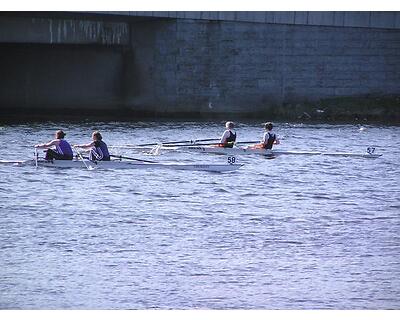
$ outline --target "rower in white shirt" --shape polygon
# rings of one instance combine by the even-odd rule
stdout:
[[[271,150],[274,144],[279,144],[280,142],[276,134],[272,131],[273,127],[273,125],[270,121],[265,124],[265,131],[262,142],[249,147],[251,149],[263,149]]]
[[[237,132],[233,131],[234,125],[234,123],[229,121],[225,124],[226,129],[223,134],[220,141],[219,146],[221,147],[228,148],[232,148],[236,140],[236,133]]]

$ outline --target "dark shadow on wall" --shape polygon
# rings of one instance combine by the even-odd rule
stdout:
[[[98,110],[105,109],[111,105],[119,105],[123,103],[124,89],[123,85],[126,75],[122,72],[124,61],[121,47],[115,46],[111,47],[92,45],[60,45],[38,44],[0,44],[0,108],[17,111],[21,109],[27,110],[48,109],[57,112],[63,109],[77,109]]]

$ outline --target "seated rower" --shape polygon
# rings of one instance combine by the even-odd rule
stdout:
[[[73,153],[72,149],[70,145],[64,138],[66,134],[61,130],[58,130],[55,134],[55,139],[47,143],[35,145],[35,148],[47,148],[45,159],[45,160],[49,160],[49,161],[54,159],[59,160],[72,160],[73,158]],[[52,146],[56,147],[54,148],[56,149],[51,149]]]
[[[270,121],[265,124],[265,131],[262,142],[261,143],[251,146],[248,148],[255,149],[264,149],[271,150],[273,146],[273,144],[279,144],[280,142],[275,133],[273,131],[272,133],[273,125]]]
[[[234,125],[234,123],[229,121],[225,124],[226,129],[223,134],[221,138],[220,143],[217,145],[220,147],[228,148],[232,148],[236,140],[236,132],[233,131]]]
[[[102,141],[102,137],[99,131],[96,131],[92,133],[92,139],[93,141],[87,144],[75,145],[73,146],[86,149],[84,148],[91,148],[90,151],[89,156],[89,160],[94,161],[110,161],[110,156],[107,145]]]

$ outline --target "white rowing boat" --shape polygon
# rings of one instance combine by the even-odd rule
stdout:
[[[382,154],[368,153],[369,152],[361,153],[343,152],[321,152],[321,155],[328,156],[344,157],[363,158],[378,158],[382,156]]]
[[[108,161],[99,161],[93,162],[88,160],[84,161],[76,159],[74,160],[58,160],[48,161],[41,159],[39,159],[36,164],[36,160],[18,161],[2,161],[5,163],[21,166],[30,165],[42,167],[65,168],[77,168],[100,169],[171,169],[180,170],[201,171],[224,172],[229,172],[234,171],[242,167],[244,164],[231,163],[221,164],[223,163],[211,164],[201,164],[185,163],[163,162],[165,163],[153,162],[127,161],[116,160]]]
[[[193,152],[208,153],[226,155],[243,155],[258,154],[272,157],[276,156],[285,155],[315,155],[332,156],[347,157],[370,158],[377,158],[383,155],[374,153],[374,149],[367,149],[368,151],[364,153],[338,152],[305,151],[287,150],[269,150],[260,148],[256,149],[247,147],[240,147],[226,148],[214,146],[161,146],[161,149],[165,150],[188,151]]]

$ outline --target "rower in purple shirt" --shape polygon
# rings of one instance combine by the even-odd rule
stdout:
[[[74,147],[85,148],[90,148],[89,159],[92,161],[110,161],[110,156],[107,145],[102,140],[102,136],[100,132],[99,131],[95,131],[92,135],[92,139],[93,141],[87,144],[75,145],[74,146]]]
[[[47,149],[45,160],[51,160],[55,159],[58,160],[73,160],[73,153],[72,149],[70,145],[64,138],[66,134],[62,130],[58,130],[55,134],[55,139],[47,143],[39,144],[35,145],[35,148],[40,148]],[[55,147],[53,148],[50,147]]]

